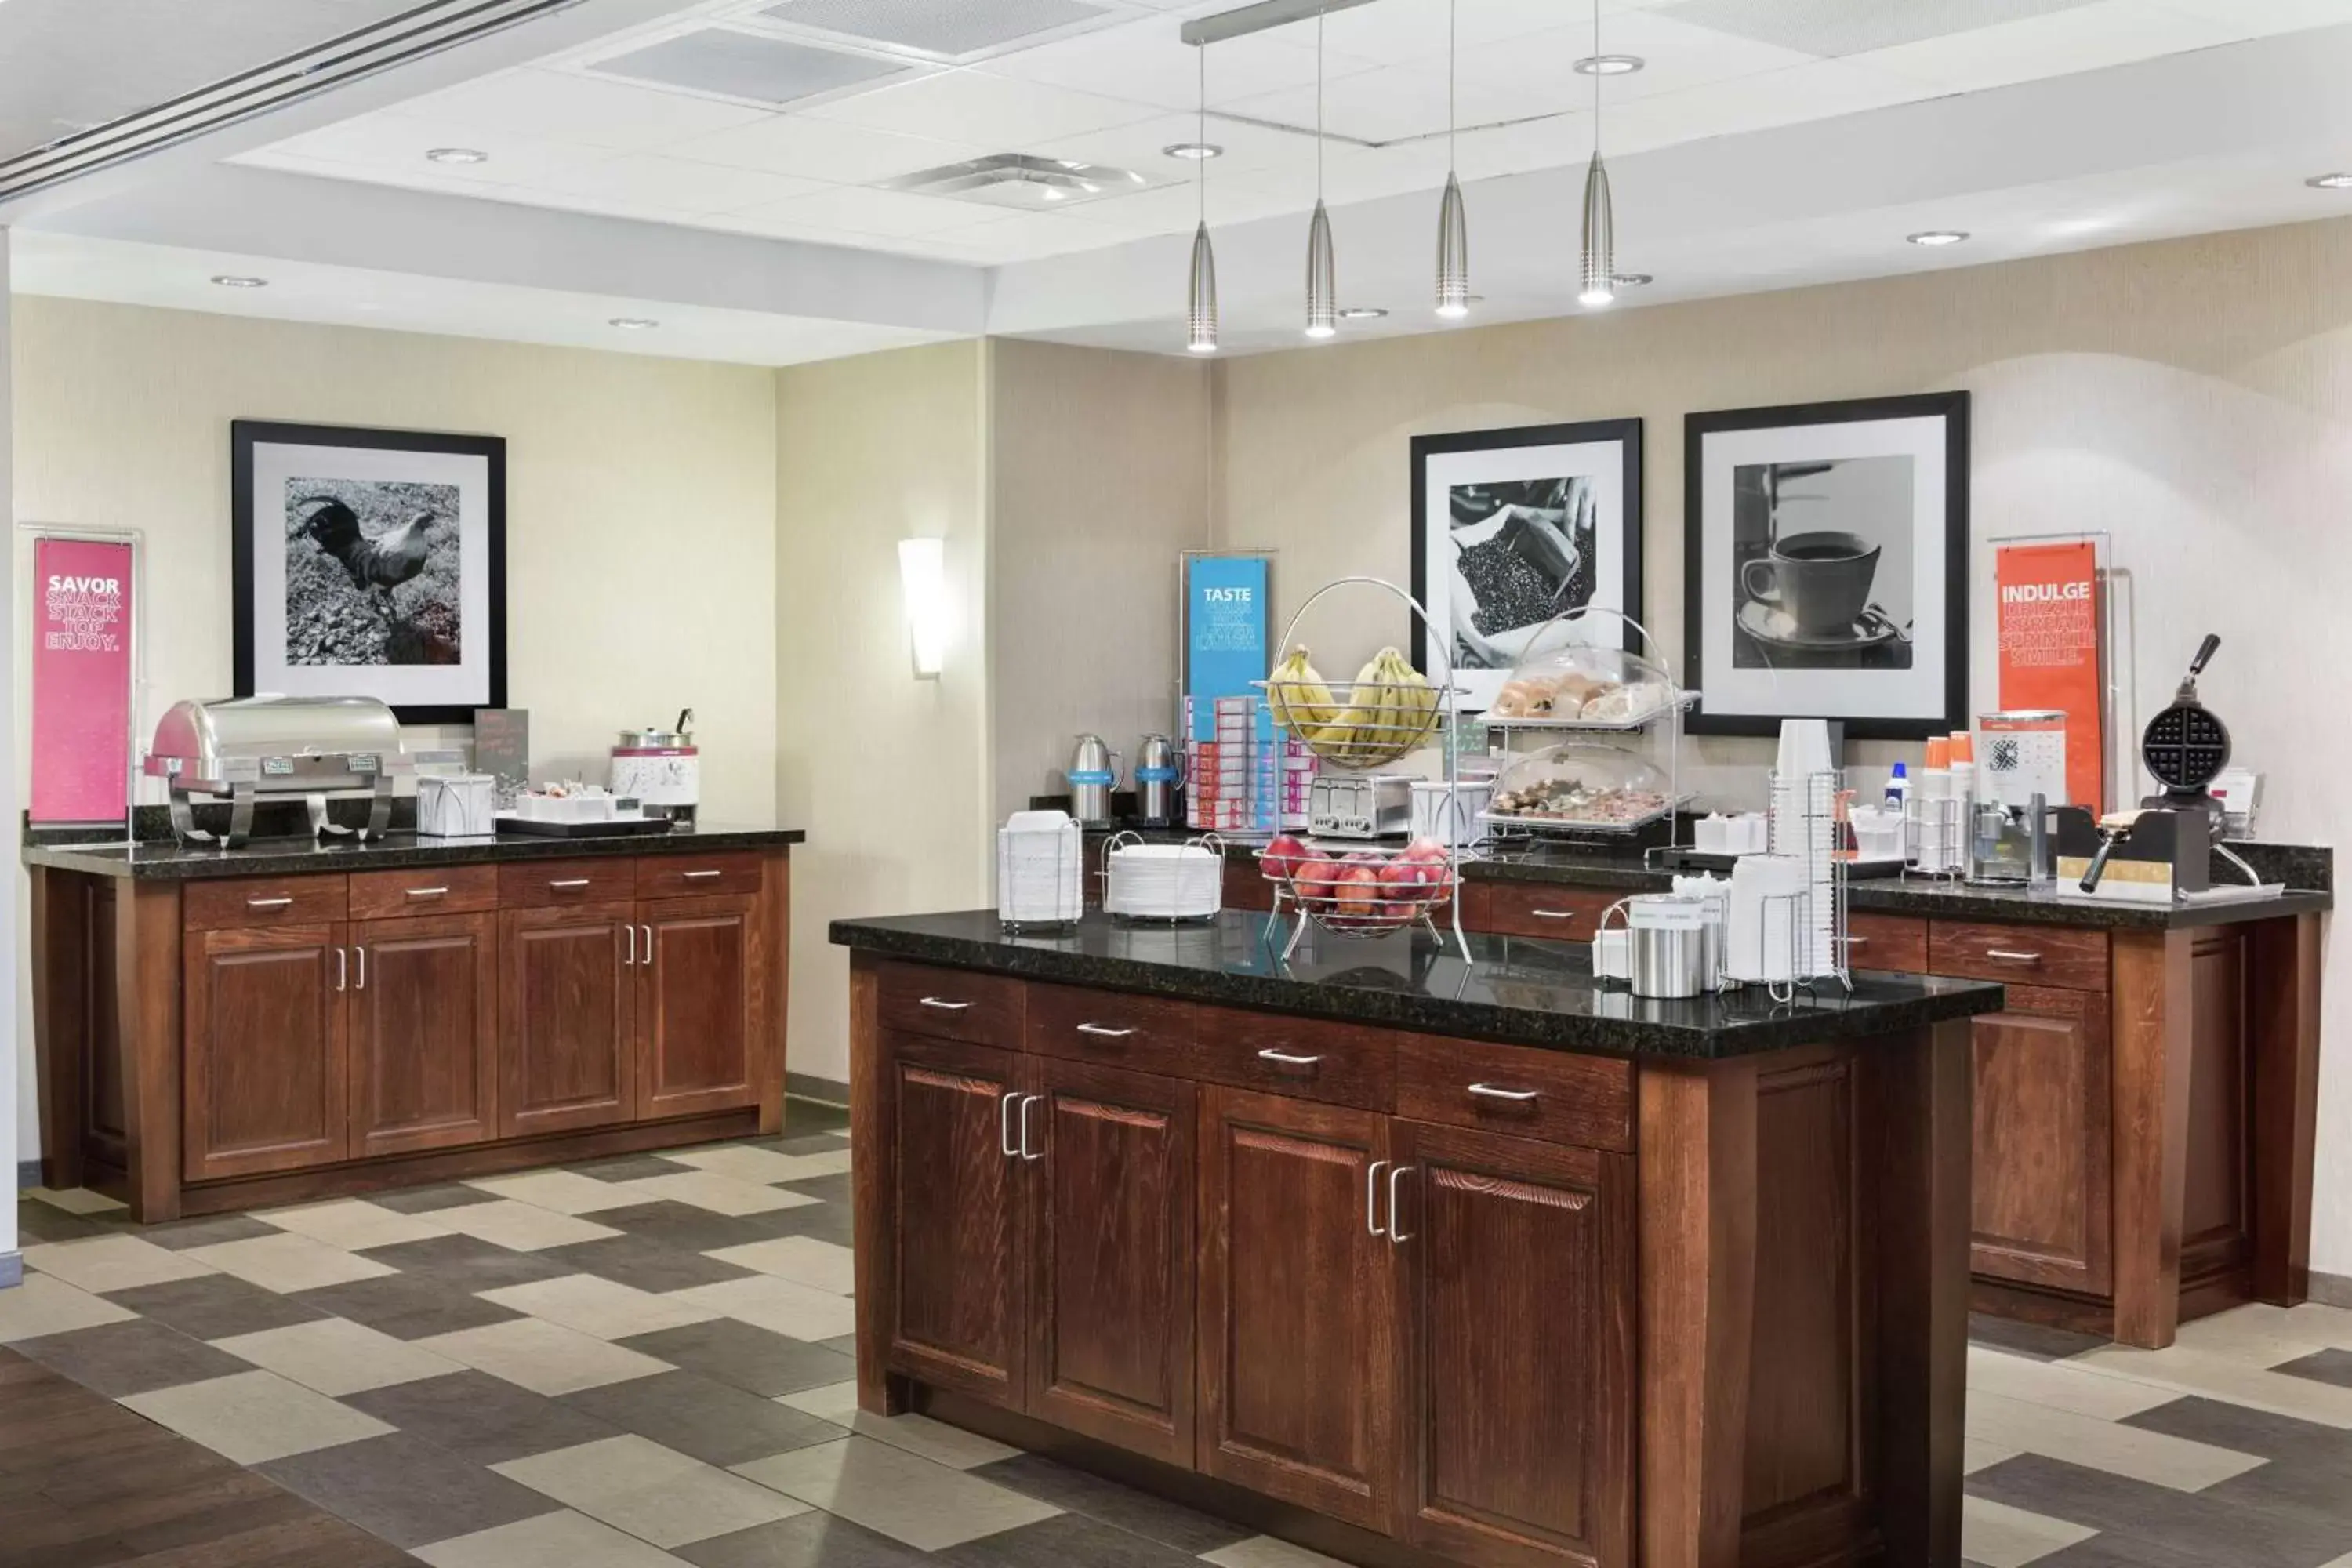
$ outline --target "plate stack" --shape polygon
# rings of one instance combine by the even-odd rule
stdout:
[[[1013,814],[999,832],[997,877],[1000,921],[1009,928],[1068,925],[1078,921],[1083,909],[1082,879],[1084,858],[1081,831],[1071,816],[1061,811],[1031,811]]]
[[[1180,921],[1213,919],[1221,910],[1224,865],[1222,854],[1203,845],[1139,844],[1115,848],[1110,852],[1104,905],[1106,913],[1130,919]]]

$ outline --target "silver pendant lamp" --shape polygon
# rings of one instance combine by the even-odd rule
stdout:
[[[1435,313],[1443,319],[1458,320],[1469,314],[1469,270],[1465,210],[1454,164],[1455,111],[1455,12],[1458,0],[1449,0],[1448,144],[1449,174],[1442,199],[1436,256]]]
[[[1594,149],[1587,174],[1583,202],[1579,303],[1589,309],[1603,308],[1614,300],[1613,216],[1609,180],[1601,148],[1601,71],[1593,71]],[[1593,0],[1593,55],[1600,57],[1600,0]]]
[[[1192,353],[1207,354],[1218,352],[1218,308],[1213,249],[1205,221],[1205,181],[1209,159],[1198,159],[1197,178],[1200,195],[1200,219],[1193,242],[1188,282],[1187,347]],[[1205,148],[1205,43],[1195,46],[1200,54],[1199,144]]]
[[[1324,122],[1324,11],[1318,5],[1317,44],[1317,201],[1311,220],[1307,264],[1307,300],[1305,334],[1311,339],[1328,339],[1335,334],[1337,317],[1334,249],[1328,216],[1323,197]]]

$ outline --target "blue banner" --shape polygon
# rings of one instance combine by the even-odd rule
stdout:
[[[1254,682],[1265,680],[1270,668],[1270,555],[1191,554],[1183,557],[1185,627],[1184,693],[1191,698],[1196,730],[1211,712],[1215,698],[1257,695]]]

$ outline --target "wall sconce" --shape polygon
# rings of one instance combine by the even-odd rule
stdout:
[[[919,678],[936,679],[941,674],[946,627],[947,599],[944,577],[944,541],[935,538],[911,538],[899,541],[898,550],[905,612],[909,635],[914,672]]]

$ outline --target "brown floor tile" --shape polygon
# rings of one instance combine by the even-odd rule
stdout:
[[[398,1433],[264,1464],[258,1470],[292,1492],[396,1545],[412,1548],[553,1511],[557,1505],[540,1494],[412,1434]]]
[[[624,1235],[551,1249],[533,1256],[569,1269],[652,1292],[668,1292],[748,1276],[750,1270],[691,1251],[638,1236]]]
[[[16,1348],[24,1355],[109,1398],[119,1398],[250,1371],[249,1364],[161,1323],[141,1320],[95,1327],[18,1342]]]
[[[562,1403],[620,1428],[713,1466],[729,1467],[846,1436],[844,1429],[761,1396],[687,1371],[676,1371],[562,1395]]]
[[[395,1275],[301,1292],[297,1300],[401,1339],[413,1340],[510,1321],[520,1315],[426,1278]]]
[[[854,1379],[855,1358],[831,1347],[813,1344],[734,1320],[718,1319],[711,1321],[636,1336],[617,1342],[691,1372],[767,1398]]]
[[[327,1314],[296,1298],[271,1292],[228,1275],[213,1275],[118,1292],[108,1299],[142,1317],[176,1330],[194,1339],[208,1341],[288,1326],[321,1318]]]
[[[538,1394],[488,1374],[472,1371],[347,1396],[342,1402],[469,1462],[485,1466],[618,1436],[618,1429],[566,1402]]]

